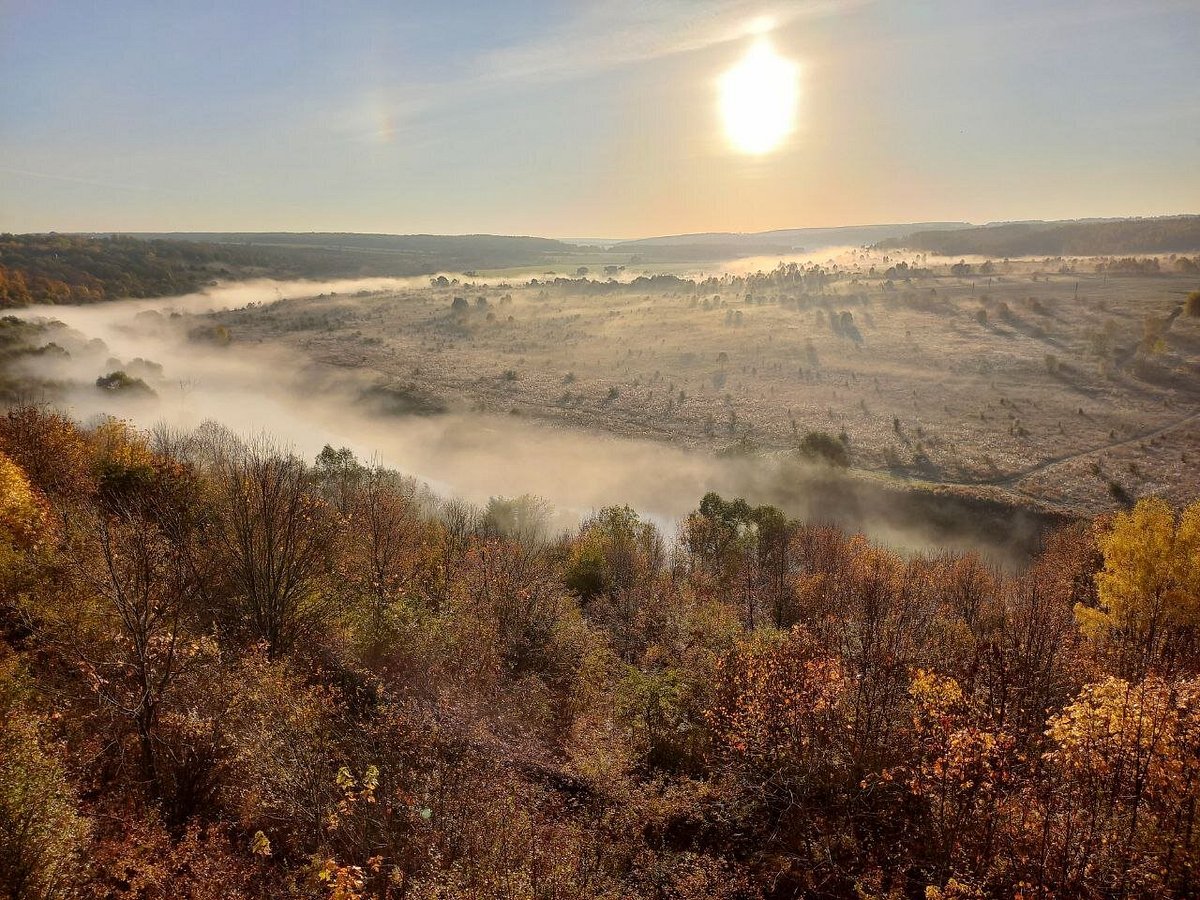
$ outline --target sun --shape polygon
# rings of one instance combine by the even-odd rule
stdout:
[[[760,35],[738,63],[722,75],[719,81],[719,102],[726,133],[734,148],[746,154],[761,155],[776,149],[794,130],[799,89],[797,65],[777,54],[765,36]]]

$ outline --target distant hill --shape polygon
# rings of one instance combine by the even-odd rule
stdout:
[[[309,277],[404,276],[484,268],[541,264],[551,256],[576,249],[571,245],[557,240],[538,237],[477,234],[465,235],[334,233],[241,233],[140,233],[129,235],[140,239],[198,242],[219,247],[256,251],[258,258],[281,270],[278,274],[300,274]]]
[[[974,255],[994,257],[1047,256],[1110,256],[1123,254],[1189,252],[1200,250],[1200,216],[1171,216],[1150,218],[998,223],[964,229],[925,230],[881,240],[876,246],[880,249],[911,249],[950,257]]]
[[[752,233],[734,233],[724,232],[672,235],[620,242],[610,247],[613,252],[648,255],[659,258],[666,247],[675,255],[690,259],[710,259],[784,252],[811,251],[840,246],[861,246],[922,231],[938,230],[943,231],[972,228],[968,222],[924,222],[920,223],[784,229]]]
[[[88,303],[128,297],[156,297],[191,292],[214,280],[255,277],[334,278],[425,275],[441,271],[465,271],[478,268],[541,264],[555,255],[575,249],[569,244],[544,238],[483,235],[446,236],[426,235],[239,233],[106,234],[102,235],[0,235],[0,308],[42,303]]]
[[[153,297],[190,292],[228,270],[229,265],[245,265],[245,259],[235,263],[230,254],[212,246],[188,242],[148,241],[125,237],[96,238],[88,236],[59,234],[0,235],[0,309],[40,303],[88,303],[127,297]]]
[[[174,233],[130,233],[125,236],[149,240],[170,240],[241,246],[309,248],[329,250],[451,255],[474,258],[490,254],[507,256],[516,253],[544,253],[569,251],[572,246],[558,240],[538,237],[479,234],[461,235],[350,233],[320,232],[297,233],[281,232],[178,232]]]

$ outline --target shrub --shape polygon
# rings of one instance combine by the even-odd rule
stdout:
[[[208,343],[220,346],[228,346],[233,340],[232,334],[228,327],[219,324],[213,325],[198,326],[188,331],[188,339],[193,342],[200,343]]]
[[[107,391],[124,393],[154,395],[154,391],[140,378],[133,377],[121,370],[117,370],[96,379],[96,387]]]
[[[1200,290],[1190,292],[1186,299],[1184,308],[1185,314],[1190,317],[1200,317]]]
[[[1111,478],[1108,482],[1108,490],[1113,499],[1122,504],[1128,504],[1131,498],[1123,485]]]
[[[806,434],[799,444],[799,450],[802,455],[810,459],[843,468],[849,466],[849,457],[846,446],[842,441],[826,432],[812,431]]]

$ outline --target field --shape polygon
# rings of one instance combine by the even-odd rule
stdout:
[[[809,432],[825,432],[843,442],[853,468],[895,478],[988,491],[1077,513],[1096,513],[1154,493],[1178,502],[1197,496],[1196,462],[1200,453],[1200,320],[1179,314],[1197,279],[1165,257],[1154,275],[1091,259],[1022,260],[984,265],[909,257],[907,269],[892,258],[857,250],[823,264],[783,266],[765,275],[688,279],[669,276],[616,283],[530,275],[383,293],[290,300],[213,314],[237,342],[281,343],[324,365],[378,375],[381,396],[399,411],[473,410],[527,417],[574,429],[596,429],[728,454],[793,452]]]

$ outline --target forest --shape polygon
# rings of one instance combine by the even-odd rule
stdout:
[[[489,265],[541,263],[550,253],[569,250],[571,246],[547,239],[478,235],[452,236],[414,235],[263,234],[129,235],[92,236],[53,234],[0,234],[0,309],[40,304],[86,303],[123,298],[160,297],[193,292],[218,281],[253,277],[316,278],[379,276],[410,276]]]
[[[1029,256],[1120,256],[1142,254],[1188,252],[1200,249],[1200,216],[1168,216],[1164,217],[1071,221],[1002,223],[963,229],[922,231],[880,242],[877,249],[907,248],[947,256],[979,255],[998,258]]]
[[[598,509],[570,534],[552,534],[536,498],[495,498],[482,509],[434,496],[411,479],[329,446],[311,463],[265,441],[246,444],[219,426],[145,432],[112,418],[83,427],[50,408],[17,405],[0,422],[0,879],[14,898],[306,898],[771,900],[796,897],[915,898],[1192,896],[1200,849],[1195,817],[1200,793],[1200,503],[1178,510],[1157,499],[1054,533],[1028,568],[1000,571],[972,554],[902,555],[827,525],[791,521],[780,510],[710,493],[670,536],[623,506]]]
[[[217,274],[205,268],[220,259],[215,249],[187,243],[158,241],[148,242],[122,237],[98,238],[69,235],[6,235],[0,235],[0,308],[21,307],[36,303],[86,303],[125,297],[149,297],[192,292]]]

